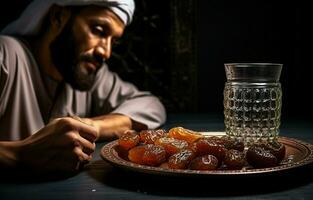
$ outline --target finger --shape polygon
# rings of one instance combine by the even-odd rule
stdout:
[[[95,127],[92,126],[82,121],[79,117],[74,117],[76,118],[73,118],[76,122],[77,123],[80,125],[77,127],[79,132],[81,136],[90,141],[93,142],[97,139],[98,135],[98,133]]]
[[[95,143],[93,143],[88,140],[87,140],[83,137],[82,137],[79,135],[76,139],[76,141],[74,143],[75,146],[78,146],[82,148],[83,152],[89,155],[93,153],[94,152],[96,147]]]
[[[98,133],[96,129],[92,126],[88,125],[70,117],[67,117],[59,119],[57,121],[63,129],[63,131],[67,132],[70,131],[78,131],[82,137],[83,137],[91,142],[94,142],[98,136]]]
[[[93,143],[95,142],[98,136],[98,133],[94,134],[90,134],[89,132],[79,131],[79,135],[85,139]]]
[[[78,160],[78,161],[82,162],[89,161],[93,158],[92,157],[91,155],[87,155],[87,154],[83,152],[81,147],[75,146],[77,147],[74,147],[73,151],[76,156],[77,156]]]

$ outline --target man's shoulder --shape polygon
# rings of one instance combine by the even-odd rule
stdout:
[[[21,41],[17,38],[10,36],[8,36],[0,35],[0,63],[1,71],[6,73],[9,74],[14,74],[17,67],[22,68],[27,61],[29,58],[26,48]]]
[[[5,49],[6,50],[17,50],[17,47],[22,47],[21,42],[16,38],[11,36],[1,35],[0,36],[0,47]]]
[[[15,65],[17,61],[28,59],[28,53],[27,46],[26,48],[22,41],[17,38],[11,36],[1,35],[0,36],[0,62],[1,60],[3,64],[10,66]]]

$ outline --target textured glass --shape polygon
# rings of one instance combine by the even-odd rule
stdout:
[[[225,64],[227,79],[224,90],[224,114],[225,130],[227,135],[238,138],[245,141],[246,145],[258,141],[268,141],[275,140],[279,134],[282,99],[282,92],[281,85],[278,81],[282,65],[277,64],[278,66],[275,72],[275,64],[250,64]],[[238,70],[233,68],[239,68],[240,73],[237,74]],[[258,73],[258,69],[262,71],[261,73]],[[267,72],[271,70],[271,74]],[[240,74],[240,78],[236,78]],[[242,69],[243,66],[246,69]]]

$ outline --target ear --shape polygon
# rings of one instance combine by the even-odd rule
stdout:
[[[55,31],[57,34],[61,32],[64,27],[69,19],[71,15],[71,11],[70,8],[56,5],[52,5],[52,6],[49,11],[49,18],[51,26],[51,29]]]

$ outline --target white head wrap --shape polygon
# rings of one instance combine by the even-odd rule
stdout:
[[[68,6],[91,5],[97,5],[106,7],[113,11],[124,23],[126,25],[131,23],[135,7],[134,0],[34,0],[24,11],[19,18],[8,25],[2,30],[1,34],[14,35],[34,35],[38,33],[45,17],[49,10],[52,5],[54,4],[62,6]]]

